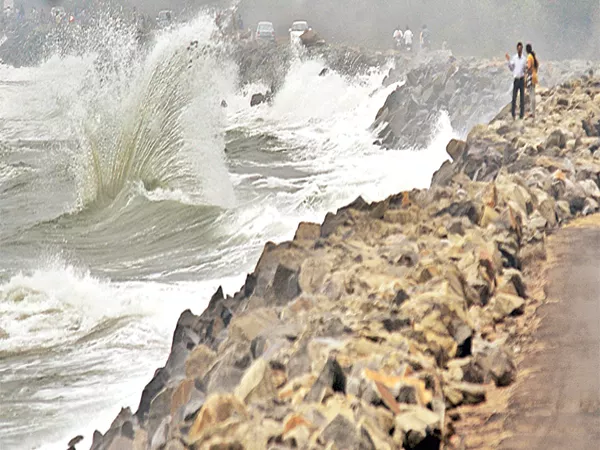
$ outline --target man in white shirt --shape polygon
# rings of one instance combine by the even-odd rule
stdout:
[[[403,37],[403,33],[399,25],[394,32],[393,35],[394,41],[395,39],[396,48],[401,48],[402,46]]]
[[[404,31],[404,37],[405,45],[408,51],[412,51],[412,46],[414,34],[413,33],[407,25],[405,33]]]
[[[527,68],[527,59],[523,53],[523,45],[520,41],[517,45],[517,53],[511,58],[507,53],[505,56],[508,62],[508,66],[513,74],[514,79],[512,101],[512,109],[511,109],[513,120],[516,116],[516,107],[517,93],[520,93],[520,117],[522,120],[524,116],[525,100],[525,79]]]

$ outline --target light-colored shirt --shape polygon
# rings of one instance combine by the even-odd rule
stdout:
[[[413,32],[410,30],[406,30],[404,34],[405,44],[412,44],[413,38]]]
[[[400,31],[399,29],[394,31],[393,38],[397,40],[401,40],[403,38],[403,34],[401,30]]]
[[[523,53],[520,58],[516,53],[510,60],[508,65],[513,74],[514,78],[523,78],[525,75],[527,67],[527,58]]]

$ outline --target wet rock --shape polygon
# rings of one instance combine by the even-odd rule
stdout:
[[[68,446],[68,450],[75,450],[75,446],[84,439],[83,436],[79,435],[70,440],[67,445]]]
[[[459,140],[455,139],[451,139],[446,148],[446,151],[453,161],[458,160],[465,150],[467,145],[466,142]]]
[[[432,177],[431,186],[447,186],[451,183],[454,176],[457,172],[456,166],[449,161],[445,161],[439,169],[435,171]]]
[[[256,93],[258,94],[253,94],[251,98],[250,105],[252,107],[259,105],[265,102],[266,100],[266,96],[261,93]]]

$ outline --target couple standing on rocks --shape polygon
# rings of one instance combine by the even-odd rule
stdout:
[[[516,109],[517,93],[520,93],[520,118],[523,119],[525,110],[525,83],[527,86],[529,95],[531,112],[530,110],[531,118],[535,119],[536,99],[535,88],[538,83],[538,73],[539,63],[531,44],[527,44],[526,48],[527,56],[523,55],[523,45],[520,41],[517,45],[517,53],[511,58],[507,52],[505,56],[509,67],[513,74],[514,78],[512,101],[512,109],[511,109],[513,120],[516,116]]]

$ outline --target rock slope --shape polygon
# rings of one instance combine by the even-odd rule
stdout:
[[[444,110],[449,116],[453,129],[465,134],[475,125],[489,122],[493,117],[489,112],[499,110],[511,96],[510,75],[504,61],[454,57],[448,52],[439,51],[423,54],[411,60],[396,60],[395,68],[391,70],[384,81],[384,85],[398,84],[396,88],[389,96],[375,118],[373,126],[377,131],[379,142],[386,148],[424,147],[436,130],[439,114]],[[551,87],[565,81],[597,70],[598,66],[586,61],[561,61],[559,62],[544,62],[541,81],[542,86]]]
[[[327,216],[322,224],[301,223],[292,242],[268,243],[255,269],[237,295],[225,297],[219,288],[200,317],[186,310],[178,321],[169,358],[145,388],[136,413],[124,408],[105,434],[95,433],[92,449],[438,449],[450,439],[458,416],[451,411],[461,405],[485,402],[487,390],[513,383],[516,374],[511,337],[519,333],[514,317],[522,313],[528,288],[522,273],[524,265],[534,263],[543,247],[546,233],[574,217],[599,211],[600,191],[600,79],[582,78],[539,93],[538,121],[512,121],[503,112],[488,125],[475,127],[464,141],[451,141],[447,149],[452,158],[434,175],[431,189],[403,192],[371,205],[361,199]]]

